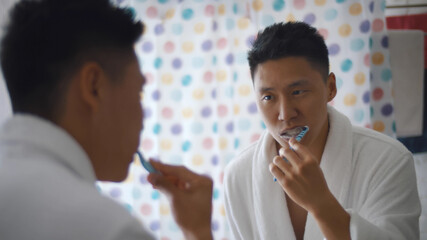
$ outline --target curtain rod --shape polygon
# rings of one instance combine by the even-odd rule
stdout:
[[[391,5],[385,7],[387,8],[408,8],[423,7],[427,7],[427,4],[410,4],[406,5]]]

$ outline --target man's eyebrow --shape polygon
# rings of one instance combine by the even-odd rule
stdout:
[[[300,79],[302,80],[298,80],[284,87],[287,88],[291,88],[300,86],[309,85],[309,81],[306,79]],[[273,91],[277,88],[273,87],[263,87],[259,89],[259,92],[266,92]]]

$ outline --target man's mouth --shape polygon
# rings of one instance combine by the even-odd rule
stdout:
[[[304,130],[304,127],[296,127],[285,131],[280,134],[280,137],[287,141],[293,137],[295,137],[299,134]]]

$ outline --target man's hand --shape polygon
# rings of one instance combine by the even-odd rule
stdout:
[[[270,166],[270,170],[288,196],[297,204],[312,214],[318,224],[324,235],[328,239],[350,239],[349,225],[350,223],[350,216],[342,207],[329,190],[318,159],[307,148],[293,138],[279,150],[280,156],[276,156]],[[283,157],[289,161],[284,160]]]
[[[173,166],[150,160],[150,163],[162,174],[150,173],[147,180],[157,189],[167,196],[171,205],[174,218],[178,225],[182,230],[187,240],[206,240],[213,239],[211,228],[212,202],[212,197],[213,181],[208,177],[199,175],[182,166]]]

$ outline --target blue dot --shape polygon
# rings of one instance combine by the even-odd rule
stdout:
[[[392,114],[393,110],[393,106],[390,104],[388,103],[384,105],[383,106],[381,109],[382,115],[385,116],[390,116]]]
[[[172,27],[172,32],[176,35],[181,35],[183,31],[183,28],[181,24],[177,23],[175,24],[173,24]]]
[[[203,132],[203,124],[199,122],[193,122],[191,126],[191,132],[196,135],[197,135]]]
[[[370,12],[373,13],[374,11],[374,2],[372,2],[374,1],[370,2],[369,7]]]
[[[219,163],[218,156],[216,155],[214,155],[211,160],[212,165],[216,165],[215,166]]]
[[[285,5],[285,1],[283,0],[275,0],[273,3],[273,9],[276,11],[282,11],[280,10],[284,9]]]
[[[381,79],[386,82],[390,81],[392,78],[392,73],[390,69],[386,68],[385,70],[384,68],[381,74]]]
[[[238,4],[236,3],[234,3],[233,6],[233,12],[236,14],[240,13],[239,12]]]
[[[240,144],[240,141],[237,137],[234,142],[234,149],[238,149]]]
[[[374,109],[371,105],[370,110],[371,118],[374,117]]]
[[[175,69],[180,69],[182,66],[182,60],[180,58],[176,58],[174,59],[173,59],[172,63],[172,67]]]
[[[226,29],[230,31],[231,30],[233,30],[235,26],[235,23],[233,19],[231,18],[227,18],[226,21]]]
[[[336,9],[328,9],[325,13],[324,18],[325,16],[325,20],[330,21],[334,20],[337,17],[338,13]]]
[[[228,131],[226,132],[233,133],[234,128],[234,124],[232,121],[230,122],[226,125],[226,129]]]
[[[212,58],[212,64],[215,65],[217,64],[217,58],[218,57],[214,56]]]
[[[361,32],[364,33],[365,33],[369,32],[370,28],[370,22],[369,20],[365,20],[361,22],[360,27],[359,27]]]
[[[153,133],[157,135],[161,132],[161,125],[158,123],[156,123],[153,127]]]
[[[342,3],[346,2],[346,0],[336,0],[337,3]]]
[[[148,42],[144,42],[142,45],[142,48],[143,52],[149,53],[150,52],[153,50],[153,45],[150,41],[146,41]]]
[[[240,131],[246,131],[250,129],[251,123],[248,119],[240,119],[238,122],[238,126]]]
[[[359,51],[363,49],[364,45],[364,41],[362,39],[359,38],[351,40],[350,46],[351,50],[355,51]]]
[[[132,213],[133,209],[131,205],[127,203],[126,203],[123,205],[126,210],[130,213]]]
[[[147,119],[151,117],[152,115],[152,110],[151,109],[147,107],[148,108],[145,108],[143,109],[144,113],[144,118],[148,118]]]
[[[337,77],[336,80],[336,86],[338,90],[343,86],[343,80],[339,77]]]
[[[234,94],[234,88],[231,86],[230,86],[226,88],[225,91],[225,95],[230,98],[233,98]]]
[[[204,59],[201,57],[194,57],[192,60],[192,66],[197,69],[201,69],[199,68],[203,67],[204,63]]]
[[[187,141],[185,141],[182,145],[182,150],[185,152],[189,151],[191,147],[191,142]]]
[[[357,109],[356,111],[355,109],[354,116],[354,120],[359,123],[361,123],[363,121],[364,117],[364,111],[361,109]]]
[[[275,24],[275,20],[273,16],[269,15],[263,15],[261,21],[263,26],[269,26],[273,24],[274,22]],[[253,42],[252,42],[250,46],[251,46]]]
[[[159,58],[159,57],[155,59],[154,62],[154,66],[156,69],[160,69],[163,63],[162,58]]]
[[[176,102],[180,102],[182,98],[182,92],[178,89],[176,89],[172,91],[171,94],[171,99]]]
[[[216,188],[213,190],[213,199],[215,200],[219,198],[220,194],[219,190]]]
[[[216,123],[214,123],[212,127],[212,129],[213,133],[217,133],[218,131],[218,124]]]
[[[181,81],[183,86],[188,86],[192,83],[192,79],[191,75],[187,75],[183,76],[183,77]]]
[[[216,89],[213,89],[211,93],[211,95],[212,99],[216,99],[217,92]]]
[[[334,56],[338,54],[339,54],[340,50],[340,46],[338,44],[334,43],[334,44],[329,45],[328,50],[328,52],[330,56]]]
[[[161,94],[159,90],[154,90],[156,91],[153,91],[152,95],[152,99],[156,101],[157,101],[161,98]]]
[[[349,59],[345,59],[341,64],[341,69],[343,72],[347,72],[351,70],[353,64],[351,60]]]
[[[234,55],[231,53],[229,53],[226,57],[225,62],[229,65],[233,64],[234,60]]]
[[[211,40],[207,40],[203,42],[202,45],[202,50],[204,51],[208,51],[212,49],[213,44]]]
[[[366,104],[370,102],[370,93],[371,92],[367,91],[364,93],[362,98],[364,103]]]
[[[157,24],[154,29],[155,34],[158,35],[162,35],[160,34],[164,33],[164,28],[162,24]]]
[[[156,190],[154,190],[151,195],[151,197],[154,201],[155,200],[160,198],[160,193]]]
[[[386,8],[386,1],[384,0],[381,2],[381,11],[384,12]]]
[[[159,0],[157,1],[161,4],[167,3],[169,1],[167,0]]]
[[[236,62],[241,65],[246,65],[247,63],[247,53],[245,52],[240,52],[236,54]]]
[[[159,221],[156,220],[156,221],[151,222],[150,224],[150,228],[152,231],[156,231],[160,228],[160,224]]]
[[[124,8],[130,13],[132,19],[133,18],[134,19],[135,18],[137,14],[136,15],[136,10],[132,7],[128,7]]]
[[[238,78],[238,74],[239,73],[235,72],[233,74],[233,81],[236,82],[237,82]]]
[[[313,13],[310,13],[305,16],[303,21],[308,24],[311,25],[313,25],[315,23],[316,17]]]
[[[169,163],[172,164],[177,165],[181,165],[183,164],[183,160],[182,160],[181,156],[177,155],[174,155],[169,158]]]
[[[142,193],[139,189],[135,187],[136,188],[133,188],[132,192],[132,196],[134,200],[137,200],[141,198],[142,194]]]
[[[248,112],[251,114],[256,114],[257,112],[257,106],[255,102],[253,102],[249,104],[248,107]]]
[[[182,18],[185,20],[189,20],[193,17],[194,13],[192,9],[188,8],[186,10],[185,8],[182,12]]]
[[[388,48],[389,44],[389,40],[388,36],[384,36],[381,40],[381,44],[383,48]]]
[[[392,130],[395,134],[396,130],[396,123],[394,120],[392,123]]]
[[[369,39],[369,48],[372,49],[373,45],[373,40],[371,36]]]
[[[266,126],[264,122],[262,120],[261,123],[261,127],[262,129],[266,129]]]

